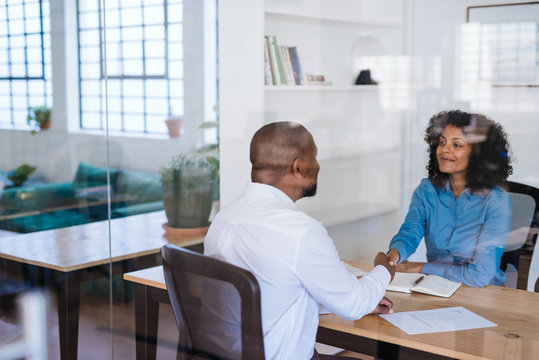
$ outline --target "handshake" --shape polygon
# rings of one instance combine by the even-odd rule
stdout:
[[[400,258],[400,254],[396,249],[392,248],[386,254],[379,252],[376,256],[374,260],[374,266],[381,265],[385,267],[389,272],[391,276],[391,281],[395,277],[396,265]]]

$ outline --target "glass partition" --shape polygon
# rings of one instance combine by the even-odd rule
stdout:
[[[539,188],[539,168],[536,164],[539,128],[539,23],[536,4],[493,0],[489,7],[471,0],[447,1],[440,0],[340,1],[341,8],[326,0],[266,1],[235,0],[218,4],[215,0],[5,0],[0,3],[0,348],[22,338],[22,316],[17,312],[15,299],[22,293],[37,289],[45,293],[47,354],[49,358],[135,358],[135,287],[121,277],[125,273],[161,264],[159,248],[168,242],[187,244],[198,250],[210,218],[219,208],[219,200],[231,201],[249,180],[248,145],[253,132],[267,122],[289,120],[301,122],[312,132],[319,149],[320,174],[317,197],[299,201],[298,207],[325,224],[342,258],[371,263],[377,251],[385,251],[405,218],[414,189],[427,174],[428,155],[424,135],[430,117],[442,111],[456,109],[485,115],[504,126],[512,150],[513,172],[509,180]],[[525,289],[534,242],[523,222],[511,231],[519,244],[505,271],[507,286]],[[178,334],[171,309],[164,306],[150,318],[158,321],[157,358],[175,357]],[[426,249],[421,245],[411,259],[424,262]]]
[[[161,264],[160,247],[168,242],[180,243],[187,237],[200,252],[203,231],[207,228],[211,211],[219,208],[219,179],[217,69],[217,5],[215,1],[175,0],[78,0],[56,1],[35,0],[17,1],[6,0],[0,6],[0,154],[0,347],[22,339],[24,317],[16,311],[16,299],[23,293],[36,289],[45,294],[46,324],[46,352],[51,359],[135,358],[134,288],[121,277],[124,273]],[[176,351],[177,331],[170,309],[160,315],[173,321],[169,324],[165,321],[158,348],[158,357],[173,358]],[[192,202],[188,212],[175,210],[181,199]],[[184,235],[182,226],[197,229],[199,235]],[[167,173],[183,175],[172,176],[173,182],[167,185]]]

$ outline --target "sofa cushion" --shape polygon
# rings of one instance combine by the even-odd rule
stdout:
[[[129,204],[137,204],[162,200],[160,176],[158,173],[144,172],[125,170],[121,170],[117,183],[117,194],[135,195],[135,199],[129,202]]]
[[[81,161],[77,169],[73,183],[73,189],[77,192],[88,189],[93,188],[103,187],[107,185],[107,169],[104,167],[95,166],[85,162]],[[115,186],[120,172],[120,170],[116,169],[110,169],[110,183],[113,191],[115,190]]]
[[[7,230],[22,233],[26,233],[59,228],[87,223],[88,221],[87,217],[75,210],[62,210],[54,212],[28,216],[0,221],[0,227]]]
[[[8,208],[17,209],[19,212],[31,210],[41,210],[56,207],[70,205],[75,203],[73,188],[71,182],[55,182],[51,183],[45,183],[25,186],[5,189],[2,197],[0,203]]]

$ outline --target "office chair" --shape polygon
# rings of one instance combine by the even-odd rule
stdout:
[[[260,290],[257,280],[250,272],[225,262],[168,244],[161,249],[165,279],[180,335],[178,350],[178,358],[189,359],[264,359],[264,348],[261,317]]]
[[[506,251],[502,257],[501,268],[504,272],[508,264],[512,264],[518,269],[520,250],[529,236],[534,236],[530,233],[532,228],[539,227],[539,190],[535,187],[512,181],[507,181],[507,189],[512,201],[512,220],[511,231]],[[530,288],[530,279],[532,268],[530,263],[530,272],[528,280],[528,291]],[[539,258],[535,262],[537,267],[539,268]]]

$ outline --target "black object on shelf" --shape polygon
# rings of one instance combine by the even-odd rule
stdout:
[[[374,85],[378,84],[378,82],[371,79],[371,74],[369,69],[365,69],[367,70],[361,70],[355,82],[356,85]]]

